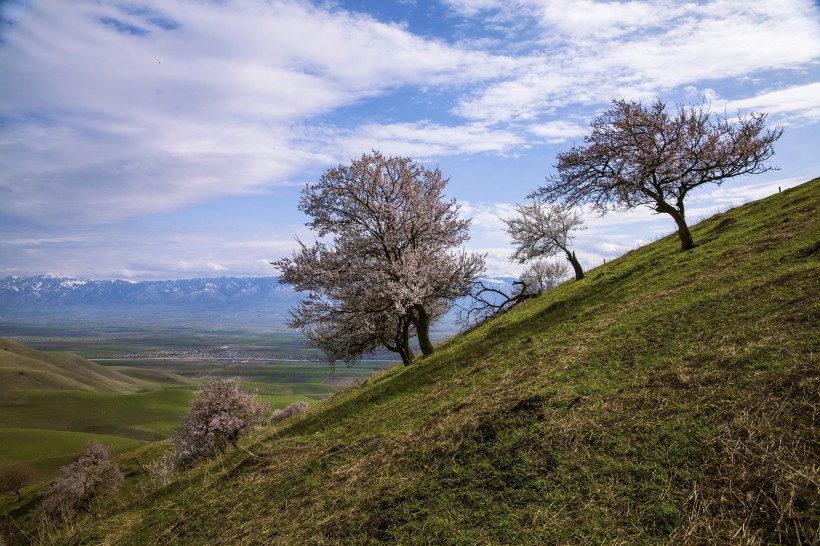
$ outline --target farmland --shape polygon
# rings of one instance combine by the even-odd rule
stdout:
[[[354,367],[328,365],[294,333],[241,330],[202,330],[192,326],[171,328],[142,324],[13,324],[0,322],[0,337],[12,339],[34,349],[45,351],[58,365],[79,355],[112,376],[84,386],[82,377],[67,379],[67,371],[40,373],[36,378],[42,389],[30,391],[18,378],[34,376],[30,363],[24,371],[16,354],[3,351],[3,370],[11,377],[0,388],[0,467],[25,462],[34,464],[41,480],[49,479],[80,450],[87,440],[98,440],[120,453],[152,441],[168,438],[184,413],[203,377],[240,377],[244,389],[254,392],[274,410],[301,399],[310,403],[323,399],[356,382],[366,379],[393,361],[381,359],[371,360]],[[69,352],[73,355],[63,355],[54,351]]]

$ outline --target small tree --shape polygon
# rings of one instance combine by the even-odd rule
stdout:
[[[22,499],[20,490],[34,480],[37,474],[36,470],[31,464],[23,463],[8,468],[0,472],[0,489],[9,491],[16,494],[18,502]]]
[[[538,260],[520,275],[518,279],[512,282],[512,286],[484,280],[475,281],[466,304],[459,304],[459,310],[457,322],[468,326],[479,323],[503,312],[523,301],[537,297],[547,290],[557,285],[558,281],[568,273],[568,267],[564,262],[552,260]]]
[[[459,218],[459,207],[454,200],[445,200],[443,194],[447,181],[438,169],[427,169],[404,157],[386,157],[375,151],[351,163],[327,170],[317,183],[306,185],[298,208],[313,219],[307,224],[320,236],[331,240],[309,246],[302,244],[292,257],[272,262],[282,273],[280,281],[308,294],[292,312],[291,327],[301,328],[310,342],[324,351],[329,360],[355,361],[363,355],[382,347],[399,353],[405,366],[414,360],[409,340],[414,334],[424,355],[434,351],[429,335],[430,326],[448,307],[453,300],[468,293],[470,284],[484,268],[484,257],[455,250],[468,239],[469,221]]]
[[[67,517],[81,511],[93,514],[92,505],[93,498],[114,494],[119,488],[123,480],[123,476],[117,464],[110,460],[110,453],[100,442],[89,441],[82,452],[70,464],[59,469],[57,479],[44,493],[44,498],[41,507],[46,514]]]
[[[151,481],[162,486],[168,485],[173,477],[175,468],[174,459],[174,454],[170,452],[166,452],[159,457],[143,465],[143,469],[147,472]]]
[[[518,215],[503,220],[507,226],[507,231],[517,248],[510,259],[523,263],[537,258],[553,256],[559,253],[563,253],[574,269],[576,281],[584,278],[584,272],[571,246],[574,231],[585,229],[579,213],[559,204],[546,205],[540,198],[533,198],[531,203],[521,204],[516,207]]]
[[[236,448],[238,439],[246,430],[260,422],[266,410],[265,405],[259,402],[256,396],[241,390],[238,378],[222,378],[207,380],[197,391],[197,397],[192,401],[180,427],[173,433],[172,440],[177,450],[174,458],[179,464],[224,452],[229,444]]]
[[[548,290],[556,286],[569,272],[569,268],[565,262],[556,260],[547,260],[541,259],[532,263],[520,276],[521,284],[516,285],[520,290],[537,295],[539,295]]]
[[[773,144],[782,134],[782,128],[765,129],[766,114],[751,114],[733,121],[726,117],[714,116],[703,106],[679,107],[676,115],[666,112],[666,104],[658,100],[646,107],[639,102],[615,100],[612,108],[599,116],[591,124],[592,133],[584,138],[585,145],[575,147],[557,155],[557,175],[546,178],[548,183],[533,194],[549,201],[561,201],[570,205],[589,203],[602,214],[610,209],[625,210],[641,205],[651,206],[656,212],[670,214],[676,223],[682,250],[692,249],[694,243],[685,218],[684,200],[691,190],[709,183],[721,184],[724,180],[748,174],[758,174],[773,169],[763,164],[774,154]]]

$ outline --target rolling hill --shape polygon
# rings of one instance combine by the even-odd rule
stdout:
[[[261,432],[219,460],[180,470],[172,484],[153,486],[140,466],[161,454],[168,444],[147,445],[119,459],[130,478],[117,498],[101,503],[98,516],[50,531],[49,544],[811,544],[820,543],[820,328],[820,178],[795,188],[710,218],[691,228],[698,247],[682,254],[674,234],[588,272],[584,281],[568,282],[438,346],[435,353],[407,368],[395,367],[329,400],[302,416]],[[32,516],[19,515],[14,524],[35,530]],[[25,542],[33,537],[7,528],[10,541]]]
[[[70,353],[39,351],[13,341],[0,338],[0,394],[7,397],[16,392],[29,391],[66,390],[118,394],[134,392],[145,386],[144,382]]]

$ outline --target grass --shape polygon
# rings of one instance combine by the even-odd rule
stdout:
[[[328,367],[316,363],[251,361],[204,361],[193,359],[110,360],[101,365],[68,353],[43,352],[12,341],[0,339],[0,438],[14,433],[13,439],[26,444],[0,445],[0,468],[22,462],[31,462],[41,470],[39,478],[44,481],[51,479],[55,470],[83,448],[83,438],[99,435],[116,437],[122,445],[132,446],[169,437],[185,412],[200,379],[207,375],[242,376],[245,390],[258,392],[261,399],[273,409],[284,407],[297,400],[313,402],[337,392],[357,379],[369,377],[370,369],[345,369],[334,372]],[[172,341],[178,341],[181,337],[171,332]],[[28,430],[22,440],[18,429]],[[141,339],[149,334],[138,332],[136,338]],[[245,346],[254,339],[250,335]]]
[[[17,427],[111,435],[145,441],[166,438],[177,425],[194,393],[190,388],[172,388],[143,393],[124,395],[71,391],[67,392],[53,391],[26,393],[8,403],[0,404],[0,427]]]
[[[125,438],[117,436],[79,432],[72,432],[38,429],[0,428],[0,466],[12,463],[28,462],[37,468],[40,480],[51,478],[59,467],[69,463],[84,447],[87,441],[94,440],[102,443],[115,453],[121,453],[143,445],[145,441]]]
[[[145,383],[69,353],[45,353],[6,339],[0,339],[0,394],[6,397],[22,390],[75,390],[122,393],[134,392],[146,386]]]
[[[438,346],[435,353],[407,368],[395,367],[374,376],[280,426],[259,431],[239,448],[212,462],[181,470],[172,484],[152,486],[139,465],[160,453],[163,445],[145,446],[119,459],[130,476],[122,493],[102,506],[102,517],[80,521],[38,537],[32,516],[18,511],[6,528],[10,541],[64,544],[374,544],[820,544],[820,368],[816,359],[820,351],[820,178],[795,188],[708,219],[691,228],[698,247],[682,254],[675,236],[666,237],[592,270],[583,281],[564,284]]]

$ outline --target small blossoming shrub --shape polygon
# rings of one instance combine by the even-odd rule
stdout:
[[[163,486],[167,485],[173,477],[174,469],[174,457],[172,453],[166,452],[161,456],[147,463],[142,465],[144,470],[148,473],[151,481],[156,484]]]
[[[264,404],[258,401],[256,395],[241,390],[238,378],[210,379],[198,389],[197,396],[189,406],[188,414],[184,417],[181,425],[173,434],[172,441],[176,448],[175,463],[180,464],[199,459],[210,457],[223,452],[229,444],[235,447],[239,438],[246,430],[260,422],[267,408]]]
[[[41,509],[46,515],[67,517],[82,511],[93,514],[92,503],[93,498],[114,494],[123,482],[123,476],[117,464],[110,460],[110,453],[100,442],[89,441],[82,452],[70,464],[59,469],[57,479],[43,494]]]
[[[292,403],[285,408],[274,411],[269,417],[269,423],[272,424],[279,422],[301,412],[305,411],[308,407],[307,402],[302,401],[298,401]]]

